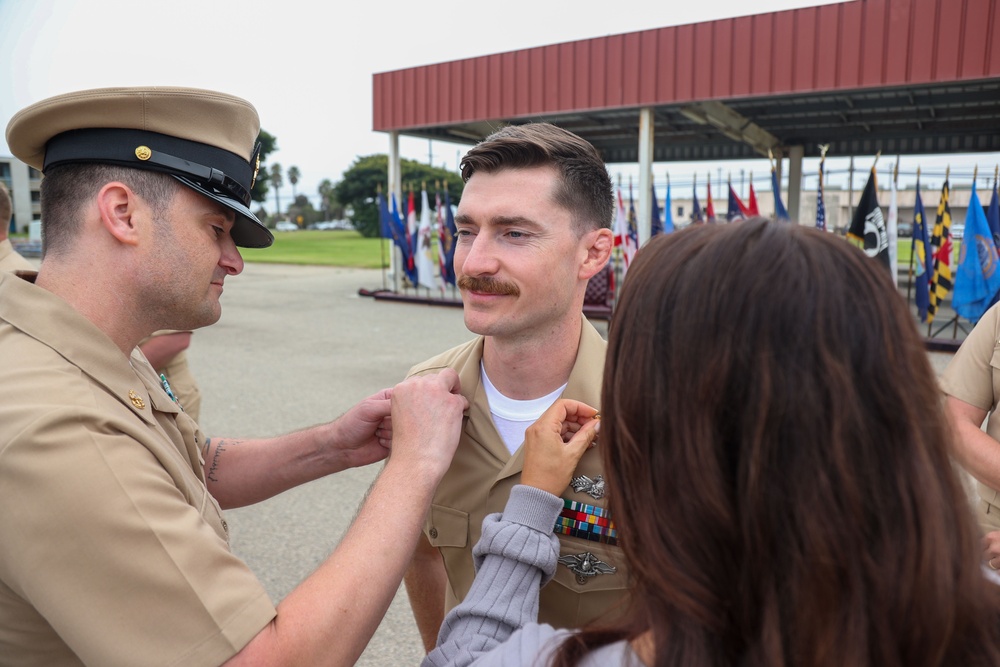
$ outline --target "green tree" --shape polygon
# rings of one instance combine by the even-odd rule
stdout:
[[[313,222],[317,222],[320,218],[320,213],[316,211],[306,195],[298,195],[293,202],[288,208],[288,216],[291,221],[297,224],[300,228],[304,228]]]
[[[299,181],[300,177],[300,171],[297,166],[294,165],[288,168],[287,175],[288,180],[291,185],[292,189],[292,195],[294,201],[296,197],[296,186]]]
[[[323,179],[318,186],[318,192],[320,199],[320,204],[324,220],[331,220],[330,214],[333,207],[334,199],[334,185],[330,179]]]
[[[276,138],[265,130],[261,129],[257,140],[261,143],[260,160],[260,168],[252,189],[252,200],[260,203],[264,203],[268,194],[270,178],[267,167],[267,156],[277,149],[277,145]]]
[[[379,185],[386,191],[388,159],[384,153],[360,157],[343,173],[342,179],[334,188],[334,197],[344,208],[353,210],[352,221],[356,229],[367,237],[379,237],[379,215],[377,201],[377,189]],[[431,205],[434,201],[433,191],[435,182],[447,182],[452,204],[458,204],[464,185],[459,174],[445,169],[434,167],[404,158],[401,162],[401,180],[404,191],[410,186],[419,193],[422,182],[426,184]],[[420,202],[419,195],[415,200],[419,208]]]
[[[271,184],[274,188],[276,207],[275,215],[279,220],[281,217],[280,197],[279,194],[280,188],[283,184],[283,171],[280,163],[273,163],[270,167],[269,173]]]

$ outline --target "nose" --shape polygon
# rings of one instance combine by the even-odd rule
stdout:
[[[231,236],[227,234],[223,243],[222,252],[220,256],[219,265],[225,269],[228,275],[238,275],[244,270],[244,261],[236,245]]]
[[[474,276],[492,275],[497,272],[499,265],[491,239],[484,233],[478,233],[470,244],[461,245],[456,249],[455,258],[456,274]]]

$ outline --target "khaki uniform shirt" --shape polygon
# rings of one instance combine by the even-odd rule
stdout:
[[[200,422],[200,408],[202,401],[201,392],[190,370],[186,357],[186,350],[182,350],[168,361],[162,368],[155,369],[158,373],[162,373],[167,379],[170,388],[184,412],[196,422]],[[161,335],[177,333],[173,330],[161,330],[141,341],[140,346],[152,338]]]
[[[205,486],[201,450],[203,438],[195,422],[182,413],[166,395],[152,369],[137,350],[128,360],[107,336],[58,297],[12,274],[0,274],[0,561],[0,663],[53,666],[74,665],[218,665],[234,655],[275,616],[275,608],[250,569],[229,550],[226,524],[219,507]]]
[[[941,377],[940,384],[945,393],[988,412],[986,433],[1000,444],[1000,418],[995,418],[1000,400],[1000,306],[995,305],[986,312],[960,347]],[[1000,530],[1000,492],[981,482],[977,482],[977,490],[981,499],[977,513],[977,518],[984,532]]]
[[[485,515],[503,510],[512,487],[519,482],[524,459],[523,446],[511,455],[493,424],[480,372],[484,338],[480,337],[414,367],[409,375],[423,375],[452,367],[460,377],[462,393],[471,405],[465,415],[461,438],[451,466],[436,490],[424,529],[430,544],[441,551],[450,584],[446,593],[446,613],[468,594],[475,574],[471,551],[480,537]],[[541,590],[539,622],[561,627],[578,627],[596,618],[613,616],[627,593],[627,567],[619,547],[559,533],[561,556],[578,556],[589,552],[605,563],[616,568],[616,572],[585,577],[577,575],[565,565],[558,565],[554,579]],[[582,328],[578,356],[563,395],[599,408],[600,394],[607,343],[586,319]],[[595,479],[602,471],[600,448],[593,448],[584,455],[575,473]],[[606,507],[606,498],[597,499],[568,487],[562,498],[602,508]]]
[[[35,266],[30,262],[14,250],[12,243],[9,239],[0,240],[0,271],[11,272],[21,270],[35,271]]]

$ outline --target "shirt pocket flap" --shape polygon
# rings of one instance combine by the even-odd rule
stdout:
[[[449,547],[462,548],[466,547],[469,537],[469,517],[468,513],[444,506],[431,504],[426,534],[432,547]]]
[[[628,571],[622,551],[618,548],[596,543],[589,543],[584,540],[560,538],[560,560],[552,581],[578,593],[619,590],[628,588]],[[583,561],[588,553],[591,557],[586,565]]]

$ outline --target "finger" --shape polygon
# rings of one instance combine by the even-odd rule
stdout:
[[[582,456],[593,444],[597,437],[599,425],[599,420],[591,420],[586,424],[565,444],[566,449],[578,463]]]

